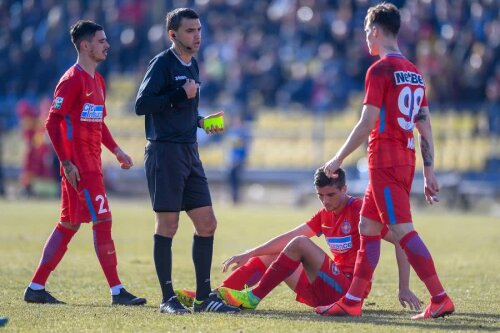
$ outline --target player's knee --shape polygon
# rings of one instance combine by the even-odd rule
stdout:
[[[383,224],[379,223],[375,221],[363,218],[362,218],[359,224],[359,231],[361,235],[369,236],[373,236],[380,235]]]
[[[287,244],[285,250],[290,251],[299,251],[303,249],[310,240],[308,237],[304,236],[298,236],[294,238]]]
[[[80,226],[80,224],[74,224],[66,222],[59,222],[60,225],[65,228],[68,229],[75,231],[75,232],[79,230]]]

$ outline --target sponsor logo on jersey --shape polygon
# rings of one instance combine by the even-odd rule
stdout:
[[[394,74],[396,85],[406,84],[424,86],[424,81],[422,75],[419,74],[414,72],[408,71],[395,71]]]
[[[91,122],[102,122],[104,106],[102,105],[96,105],[89,103],[84,103],[83,107],[80,120],[82,121]]]
[[[344,220],[341,225],[341,229],[344,234],[349,234],[351,231],[351,225],[348,220]]]
[[[64,98],[60,97],[56,97],[53,102],[53,108],[56,109],[60,109],[62,106]]]
[[[326,239],[329,246],[332,252],[339,253],[344,253],[348,251],[352,248],[352,236],[347,236],[343,237],[329,237]]]
[[[187,76],[183,75],[179,75],[181,76],[175,76],[175,79],[176,81],[185,80],[187,79]]]

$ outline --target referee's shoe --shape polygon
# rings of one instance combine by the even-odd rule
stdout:
[[[193,303],[193,312],[208,312],[229,313],[236,313],[240,312],[240,308],[232,306],[226,304],[218,297],[216,293],[210,293],[208,297],[201,301],[195,300]]]
[[[192,312],[182,304],[181,303],[178,298],[174,295],[166,301],[162,302],[160,305],[160,313],[177,314],[188,314]]]

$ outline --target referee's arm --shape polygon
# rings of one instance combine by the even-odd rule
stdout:
[[[143,115],[161,112],[166,112],[171,109],[171,104],[181,102],[188,99],[185,90],[181,87],[163,93],[167,84],[165,67],[168,65],[159,58],[155,58],[151,62],[139,89],[135,104],[135,111],[137,115]]]

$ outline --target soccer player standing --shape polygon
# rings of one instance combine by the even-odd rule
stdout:
[[[386,3],[382,3],[368,9],[364,26],[366,34],[366,41],[371,55],[381,57],[367,70],[365,86],[366,93],[361,118],[344,144],[333,158],[325,164],[326,173],[332,177],[345,158],[363,143],[369,136],[368,155],[370,180],[365,193],[360,222],[361,246],[358,252],[353,281],[346,296],[331,305],[317,309],[317,313],[336,316],[360,316],[362,312],[362,299],[367,286],[370,282],[380,256],[380,232],[386,224],[396,239],[404,250],[411,265],[431,294],[431,302],[423,312],[412,319],[443,317],[454,312],[454,305],[444,290],[437,275],[432,258],[427,248],[413,227],[409,197],[415,169],[415,146],[413,132],[415,125],[419,133],[424,169],[424,187],[426,200],[431,204],[436,201],[439,187],[433,168],[434,152],[429,109],[426,98],[424,80],[416,67],[401,54],[397,44],[397,36],[400,26],[400,13],[396,6]]]
[[[166,14],[166,29],[173,46],[154,57],[150,62],[136,99],[135,110],[138,115],[145,115],[145,129],[148,142],[145,151],[145,168],[150,196],[156,219],[154,242],[154,260],[163,298],[159,307],[162,313],[182,314],[190,312],[177,299],[172,286],[172,241],[178,227],[180,211],[185,211],[193,223],[195,230],[193,238],[192,255],[196,276],[196,299],[193,305],[194,312],[239,312],[238,308],[227,306],[215,293],[211,293],[210,274],[212,259],[214,235],[217,223],[212,206],[210,193],[204,170],[199,157],[197,142],[197,127],[204,128],[204,119],[221,115],[217,113],[204,118],[199,115],[198,111],[200,79],[197,61],[193,56],[199,51],[201,40],[201,26],[199,15],[190,8],[178,8]],[[212,127],[206,131],[210,134],[222,131],[220,127]]]
[[[106,59],[109,47],[103,27],[93,22],[80,20],[71,27],[70,34],[78,54],[77,62],[62,76],[55,90],[53,103],[45,126],[61,164],[61,212],[59,222],[46,242],[39,265],[24,295],[24,301],[32,303],[62,303],[45,290],[45,284],[51,272],[55,269],[67,250],[67,245],[83,223],[92,221],[95,250],[112,293],[112,304],[131,305],[141,305],[146,303],[145,299],[134,296],[125,290],[120,281],[117,270],[117,260],[114,243],[111,236],[112,217],[106,196],[102,172],[101,143],[114,154],[121,165],[122,169],[129,169],[133,164],[131,158],[118,147],[104,121],[106,114],[105,100],[106,92],[104,80],[96,70],[97,65]]]

